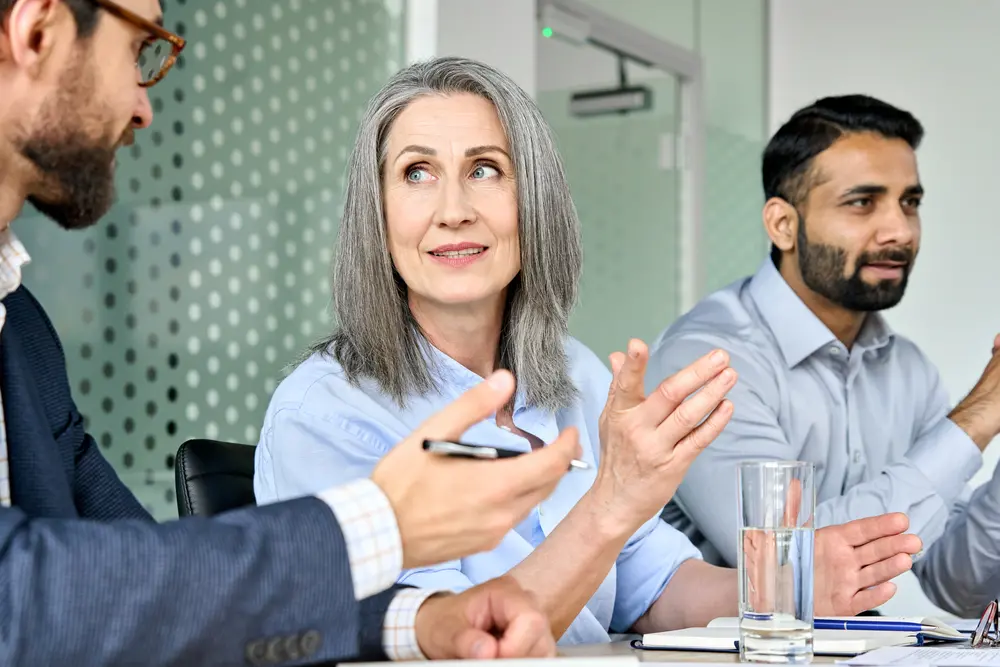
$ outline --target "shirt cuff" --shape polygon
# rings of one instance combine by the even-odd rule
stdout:
[[[949,506],[959,497],[968,482],[981,466],[983,461],[982,453],[966,432],[948,418],[944,417],[920,438],[919,444],[906,454],[906,458],[931,482],[935,490]]]
[[[418,610],[427,598],[440,592],[435,590],[414,588],[401,590],[393,599],[387,610],[383,626],[383,647],[388,657],[393,661],[416,660],[427,660],[420,649],[415,630],[415,623]]]
[[[328,505],[335,515],[345,539],[355,596],[359,601],[388,589],[394,584],[402,571],[403,553],[400,534],[393,510],[386,496],[371,479],[361,479],[356,481],[321,492],[317,496]]]

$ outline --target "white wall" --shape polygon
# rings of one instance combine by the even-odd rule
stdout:
[[[1000,21],[1000,2],[972,0],[827,0],[821,1],[771,0],[770,35],[770,126],[773,131],[796,109],[829,94],[867,93],[913,112],[925,126],[926,138],[918,153],[921,179],[928,193],[923,210],[923,246],[905,299],[888,314],[893,328],[915,340],[937,365],[954,403],[972,387],[988,360],[993,337],[1000,329],[996,265],[1000,231],[994,206],[1000,167],[1000,45],[995,33]],[[930,605],[909,578],[889,610],[915,612],[914,605]],[[1000,439],[987,450],[985,464],[973,483],[979,484],[991,475],[1000,454]]]
[[[491,0],[407,0],[407,61],[412,62],[436,56],[454,55],[476,59],[498,68],[509,76],[533,97],[536,90],[536,71],[535,36],[537,32],[537,13],[535,0],[505,0],[498,2]]]

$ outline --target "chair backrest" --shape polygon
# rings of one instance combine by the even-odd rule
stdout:
[[[255,446],[222,442],[203,439],[194,439],[183,443],[178,450],[175,462],[175,483],[179,516],[211,516],[230,510],[255,504],[253,486]]]

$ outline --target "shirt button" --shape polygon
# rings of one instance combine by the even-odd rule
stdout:
[[[834,346],[829,349],[830,354],[835,355],[835,356],[840,354],[840,351],[838,347]]]
[[[862,459],[862,455],[860,451],[855,451],[853,455],[853,459],[854,463],[860,463],[861,459]]]

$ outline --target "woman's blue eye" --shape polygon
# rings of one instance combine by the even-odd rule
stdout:
[[[406,176],[408,181],[413,182],[421,182],[427,179],[427,175],[426,170],[422,169],[414,169],[409,171]]]
[[[473,178],[480,179],[490,178],[499,174],[497,169],[488,165],[479,165],[473,172]]]

